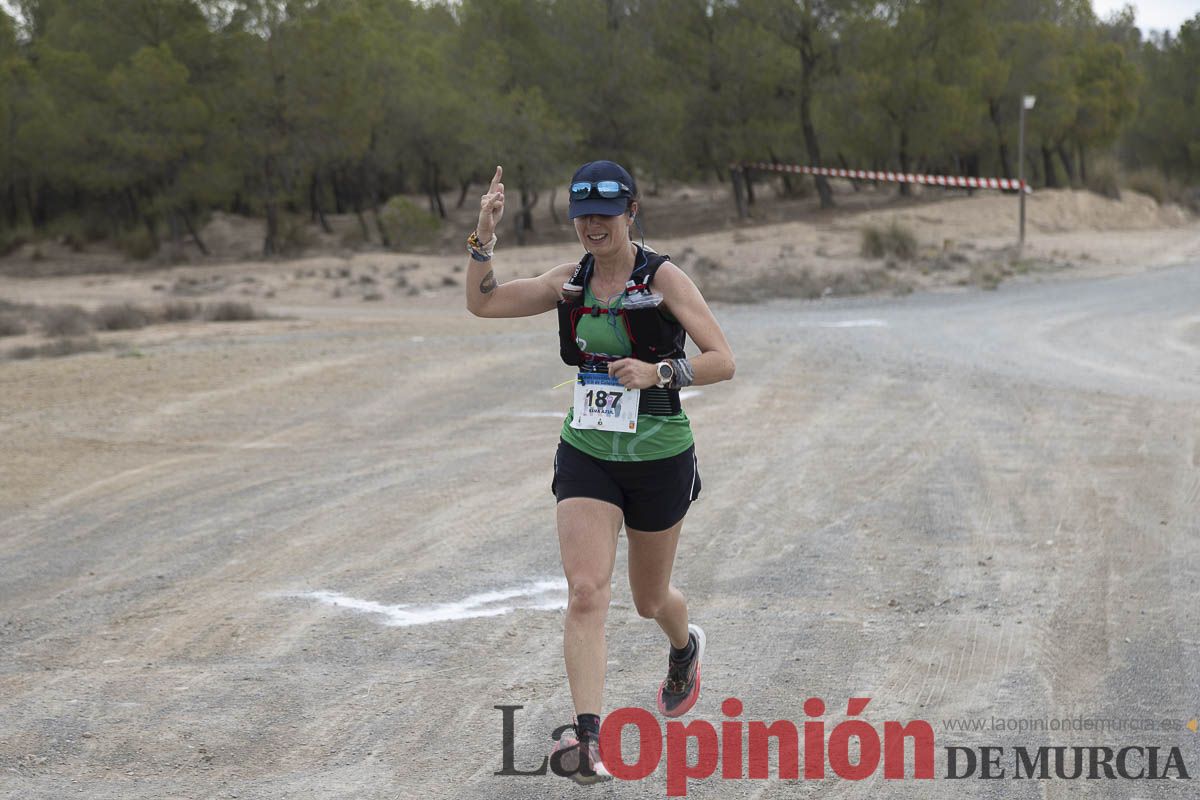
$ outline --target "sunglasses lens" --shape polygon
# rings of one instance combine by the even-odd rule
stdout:
[[[606,181],[599,181],[596,185],[597,190],[601,197],[610,199],[620,196],[621,192],[621,184],[616,181]]]
[[[610,180],[596,182],[577,182],[572,184],[570,188],[570,197],[574,200],[581,200],[592,196],[593,188],[596,194],[605,199],[612,199],[629,194],[629,189],[619,182]]]

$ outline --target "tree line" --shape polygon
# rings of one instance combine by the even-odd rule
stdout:
[[[1129,168],[1154,169],[1183,187],[1200,181],[1200,13],[1175,32],[1144,38],[1130,10],[1101,20],[1085,0],[462,0],[14,0],[0,14],[0,228],[82,240],[127,235],[178,242],[214,209],[266,217],[265,255],[279,252],[288,220],[302,215],[327,228],[327,213],[356,213],[364,237],[398,245],[380,213],[390,197],[421,193],[430,215],[440,218],[503,162],[515,231],[529,230],[545,187],[563,185],[574,164],[597,156],[626,162],[647,190],[666,179],[727,179],[730,162],[748,160],[1012,177],[1017,174],[1017,117],[1022,94],[1039,98],[1027,121],[1026,174],[1045,187],[1085,183],[1097,159],[1117,157]],[[823,205],[836,202],[823,180],[816,180]]]

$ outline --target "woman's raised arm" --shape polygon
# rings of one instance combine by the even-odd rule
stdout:
[[[468,241],[469,250],[466,275],[466,307],[475,316],[494,318],[531,316],[553,309],[561,297],[561,285],[570,277],[574,264],[559,265],[537,277],[513,280],[500,285],[495,274],[492,259],[496,236],[495,232],[503,215],[504,207],[504,187],[502,181],[502,167],[498,166],[487,192],[481,197],[481,208],[474,238]]]

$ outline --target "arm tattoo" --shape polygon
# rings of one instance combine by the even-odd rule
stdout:
[[[489,294],[497,287],[497,283],[494,277],[494,271],[490,269],[479,285],[479,289],[482,294]]]

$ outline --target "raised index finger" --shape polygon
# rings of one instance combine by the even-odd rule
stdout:
[[[497,190],[502,178],[502,166],[497,165],[495,173],[491,181],[489,189],[489,193],[495,193]]]

